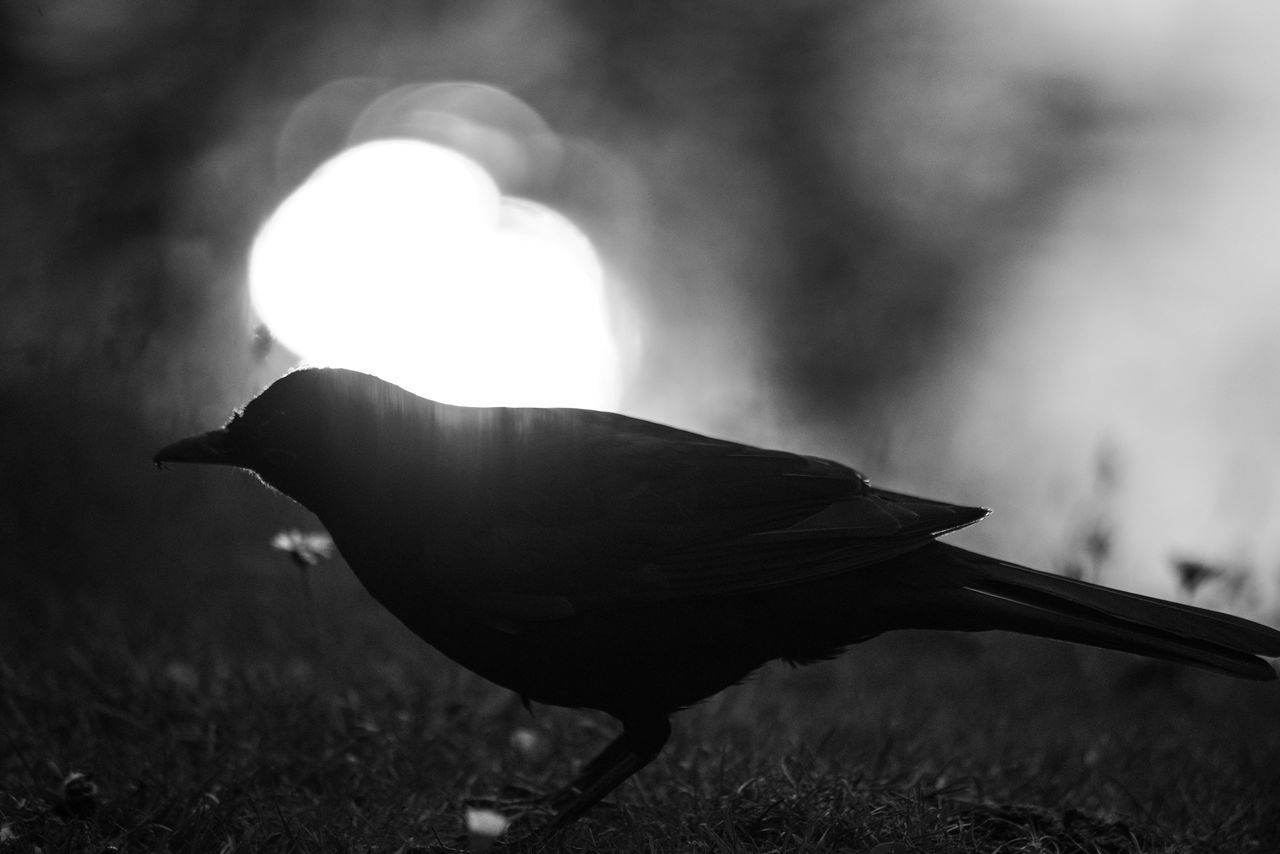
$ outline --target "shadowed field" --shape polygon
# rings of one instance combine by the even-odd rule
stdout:
[[[380,611],[340,566],[324,565],[310,578],[311,598],[295,573],[247,576],[207,588],[197,578],[162,607],[139,597],[108,602],[21,593],[3,617],[0,790],[0,835],[13,851],[400,851],[466,849],[466,804],[551,790],[610,736],[614,725],[601,714],[537,707],[529,714],[514,697],[441,659]],[[1247,683],[1124,657],[1007,636],[900,634],[865,644],[838,661],[798,670],[779,665],[677,717],[674,741],[657,761],[547,850],[978,852],[1271,852],[1280,847],[1280,695],[1275,686]],[[515,824],[503,839],[514,850],[542,850],[540,843],[519,840],[531,822]]]

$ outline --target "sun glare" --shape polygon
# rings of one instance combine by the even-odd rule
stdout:
[[[464,405],[565,405],[612,409],[617,403],[617,362],[604,295],[602,267],[589,240],[568,219],[535,202],[503,196],[491,176],[473,160],[452,149],[420,140],[396,139],[370,142],[348,149],[322,166],[277,209],[258,235],[250,257],[249,274],[253,306],[275,337],[311,364],[348,367],[373,373],[433,399]]]

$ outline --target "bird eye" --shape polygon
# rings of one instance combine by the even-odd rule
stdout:
[[[277,449],[271,448],[264,451],[263,455],[267,461],[275,465],[283,467],[292,466],[296,461],[298,455],[294,452],[281,449]]]

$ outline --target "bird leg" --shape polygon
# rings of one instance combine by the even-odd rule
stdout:
[[[551,798],[551,806],[558,812],[545,831],[550,835],[558,832],[580,816],[623,782],[653,760],[668,740],[671,730],[669,722],[664,716],[645,720],[623,722],[623,732],[596,757],[587,764],[580,775]]]

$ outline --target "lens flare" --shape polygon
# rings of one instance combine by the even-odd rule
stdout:
[[[277,339],[311,363],[349,367],[374,373],[431,398],[464,405],[562,405],[614,408],[617,396],[617,356],[610,333],[603,269],[589,240],[569,220],[537,202],[504,197],[490,175],[474,161],[452,149],[419,140],[396,139],[371,142],[351,148],[326,163],[278,208],[259,233],[250,257],[249,276],[253,306]]]

